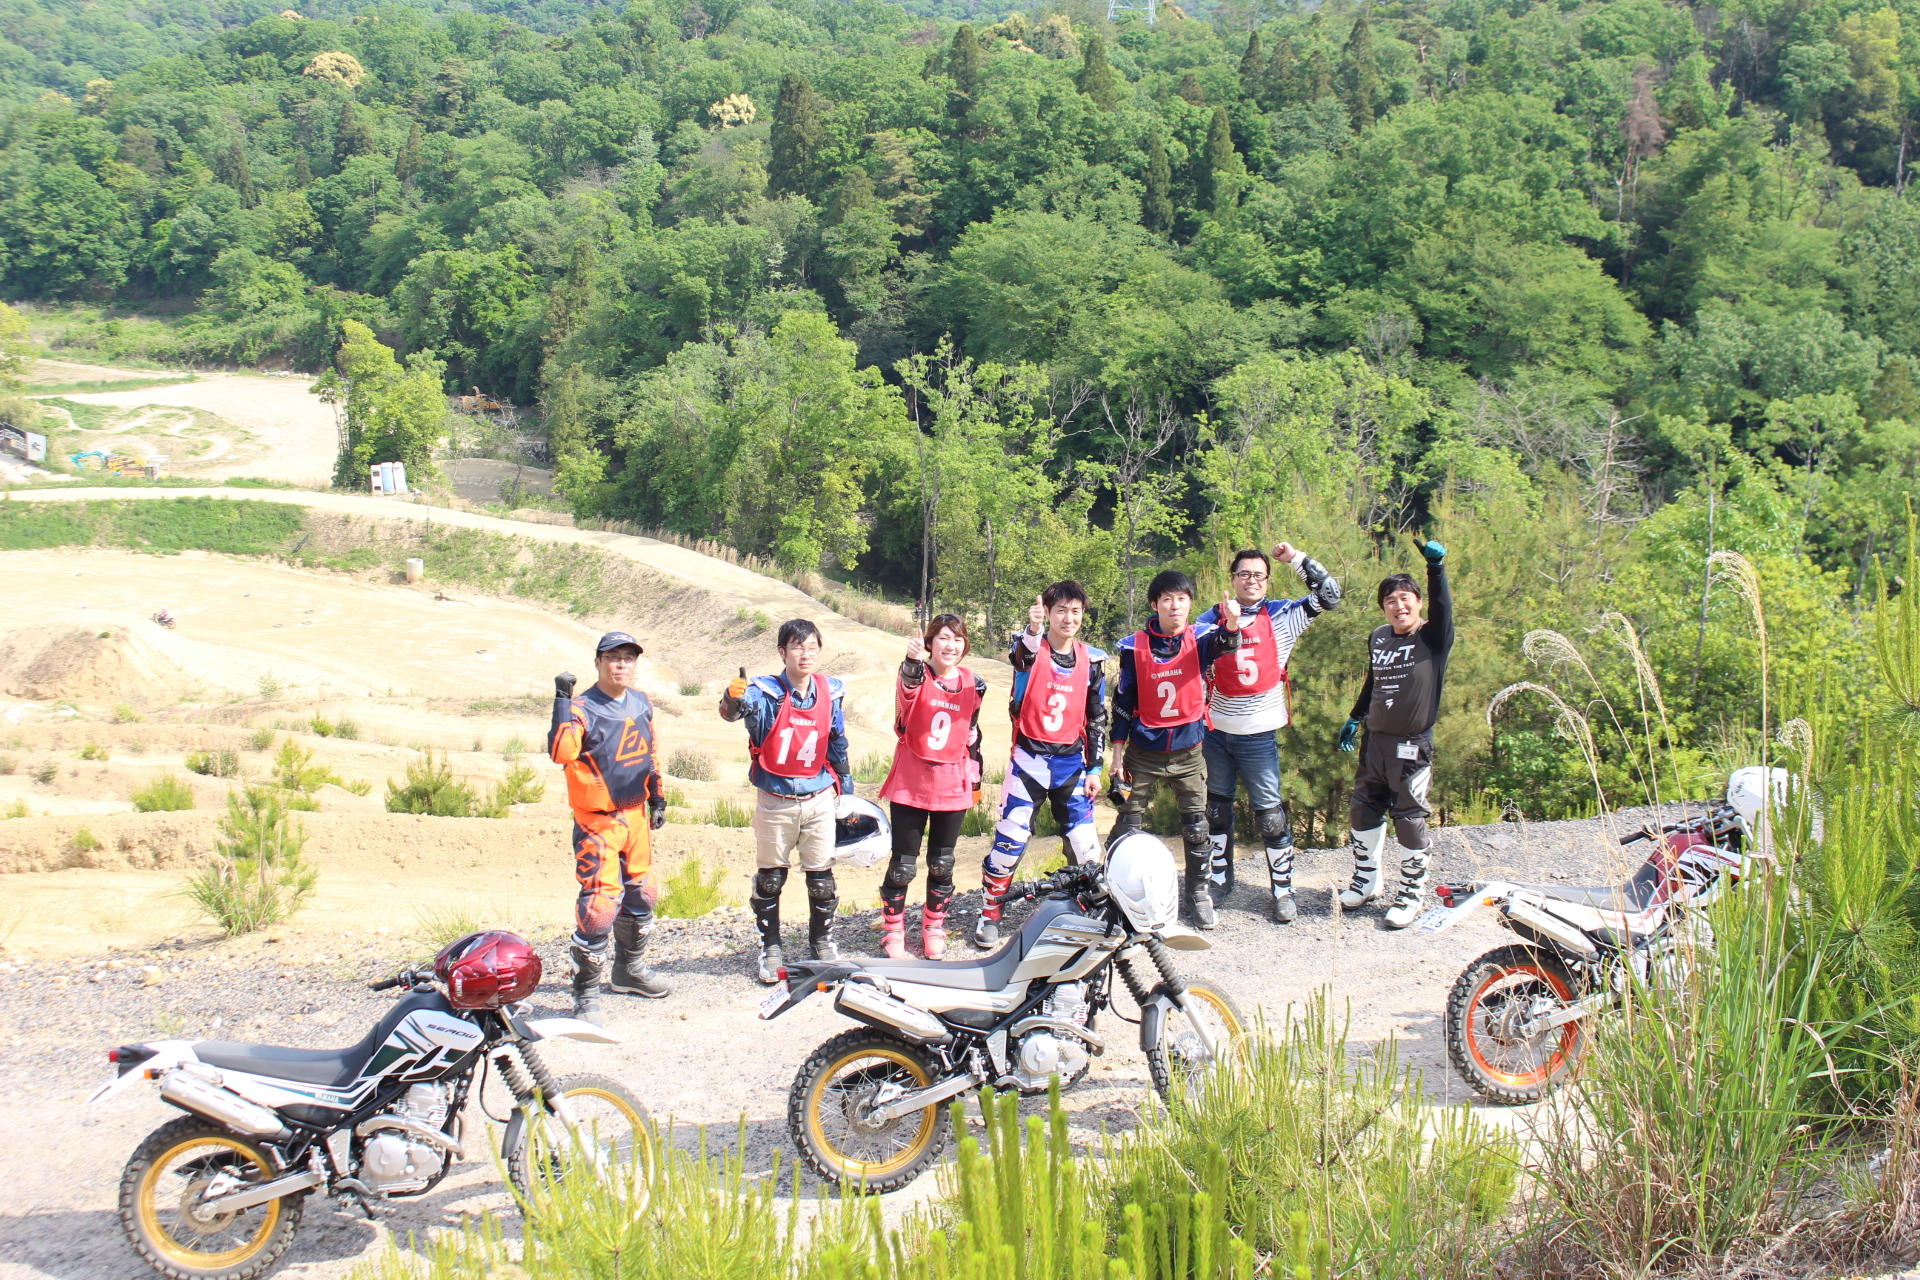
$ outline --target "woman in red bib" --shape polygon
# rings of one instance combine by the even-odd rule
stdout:
[[[896,749],[891,769],[879,795],[889,803],[893,835],[891,860],[882,885],[882,949],[889,958],[906,957],[905,900],[914,878],[923,832],[927,842],[927,891],[922,918],[922,949],[928,959],[943,958],[946,914],[952,896],[955,852],[965,812],[977,800],[982,772],[978,715],[985,693],[985,682],[960,665],[969,648],[966,624],[957,614],[942,614],[933,618],[924,636],[910,642],[896,682]]]

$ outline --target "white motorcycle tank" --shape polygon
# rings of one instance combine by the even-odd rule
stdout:
[[[1020,946],[1020,940],[1031,939],[1025,952],[1007,979],[991,990],[968,990],[913,982],[904,976],[889,974],[887,983],[893,995],[919,1008],[940,1014],[967,1009],[1009,1014],[1025,1000],[1029,983],[1040,978],[1057,983],[1079,980],[1093,971],[1103,960],[1126,941],[1123,932],[1108,933],[1105,922],[1080,914],[1069,901],[1043,900],[1007,946]]]

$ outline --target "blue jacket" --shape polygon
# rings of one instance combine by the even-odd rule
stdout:
[[[749,778],[754,786],[773,795],[789,797],[813,795],[838,783],[842,794],[853,794],[843,706],[844,688],[839,679],[816,672],[813,680],[826,682],[832,702],[831,726],[826,755],[826,766],[810,778],[789,778],[767,773],[756,762],[750,765]],[[736,703],[723,695],[719,714],[728,721],[745,720],[751,747],[756,754],[773,726],[783,701],[795,694],[783,673],[751,678],[745,696]],[[812,698],[794,699],[796,708],[805,709],[814,706]]]
[[[1114,685],[1111,739],[1115,744],[1131,742],[1145,750],[1173,752],[1201,745],[1208,724],[1204,715],[1192,721],[1162,729],[1149,728],[1136,720],[1138,688],[1134,666],[1134,653],[1138,631],[1124,637],[1116,647],[1117,673]],[[1195,635],[1201,670],[1208,670],[1220,654],[1238,648],[1239,635],[1209,624],[1189,626]],[[1153,657],[1170,659],[1178,650],[1181,637],[1162,634],[1155,619],[1149,618],[1147,626]]]

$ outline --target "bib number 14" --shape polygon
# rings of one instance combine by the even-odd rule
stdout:
[[[818,730],[809,730],[800,738],[797,753],[794,749],[795,734],[793,728],[782,728],[779,733],[775,762],[782,765],[792,760],[804,766],[811,767],[815,764],[817,755]]]

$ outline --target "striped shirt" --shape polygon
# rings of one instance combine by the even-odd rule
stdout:
[[[1309,557],[1302,556],[1291,566],[1309,588],[1308,595],[1297,599],[1267,600],[1242,608],[1243,617],[1264,609],[1272,622],[1276,659],[1284,670],[1297,641],[1316,616],[1339,605],[1341,587],[1323,567]],[[1218,732],[1240,735],[1269,734],[1291,723],[1286,680],[1263,692],[1242,696],[1227,696],[1214,686],[1210,695],[1211,727]],[[1218,606],[1204,612],[1195,625],[1218,624]]]

